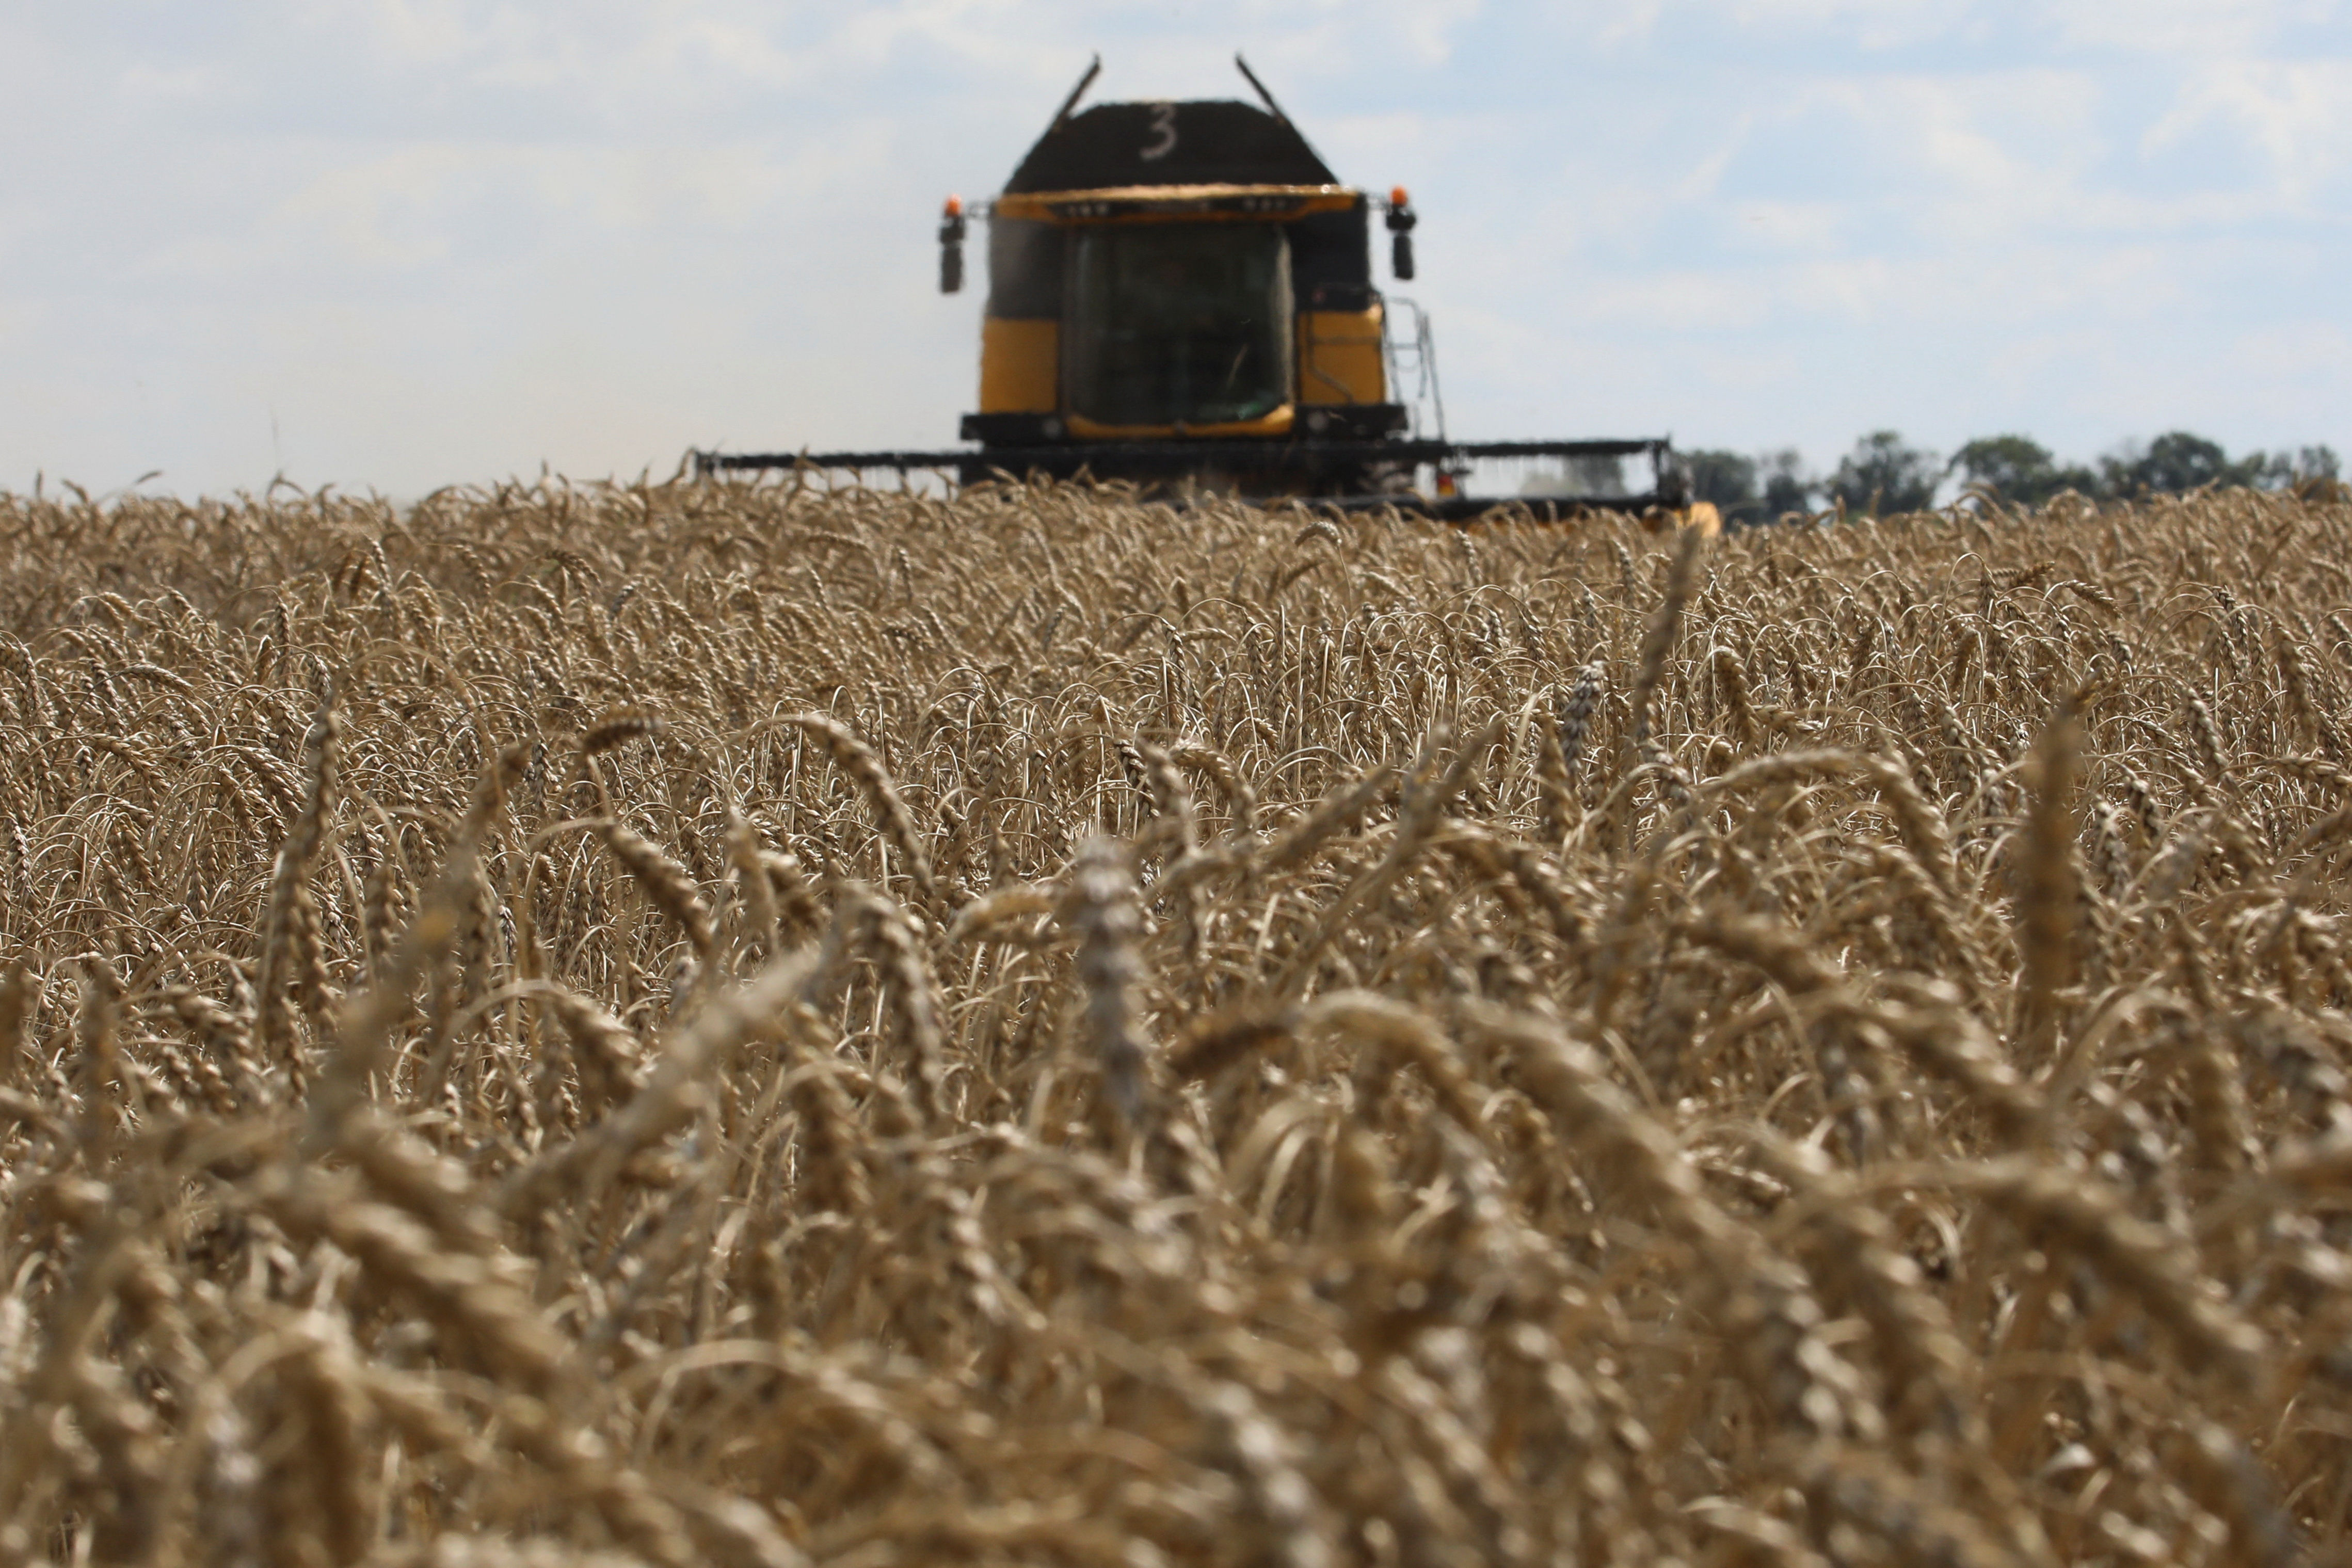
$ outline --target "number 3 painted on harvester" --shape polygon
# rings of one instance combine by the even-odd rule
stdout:
[[[1160,139],[1141,149],[1140,156],[1143,161],[1155,161],[1169,154],[1177,145],[1177,133],[1175,124],[1176,105],[1172,102],[1163,102],[1152,106],[1152,129]]]

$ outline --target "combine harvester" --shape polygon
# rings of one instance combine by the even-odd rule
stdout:
[[[1666,438],[1459,442],[1445,435],[1429,322],[1418,307],[1373,285],[1370,222],[1382,214],[1396,280],[1412,279],[1415,214],[1402,187],[1382,200],[1339,182],[1238,55],[1235,62],[1264,106],[1232,100],[1107,103],[1077,110],[1101,66],[1097,58],[994,201],[971,213],[950,197],[940,231],[941,291],[961,291],[968,219],[987,222],[988,297],[982,323],[979,411],[962,418],[963,449],[692,455],[698,477],[769,468],[946,473],[967,484],[1006,476],[1133,480],[1160,495],[1229,494],[1353,509],[1386,506],[1459,521],[1517,500],[1550,519],[1588,508],[1642,513],[1655,524],[1717,525],[1714,507],[1693,503]],[[1463,480],[1502,461],[1553,465],[1559,472],[1540,492],[1480,497],[1463,493]],[[1631,489],[1619,479],[1625,459],[1647,460],[1649,489]]]

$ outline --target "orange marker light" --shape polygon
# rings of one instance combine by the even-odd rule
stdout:
[[[1390,202],[1392,208],[1403,208],[1409,206],[1409,193],[1405,187],[1400,185],[1393,187],[1390,195]]]
[[[962,216],[963,205],[959,195],[950,195],[946,200],[943,209],[945,216],[951,217]]]

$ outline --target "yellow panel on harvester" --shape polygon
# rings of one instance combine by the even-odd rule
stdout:
[[[1058,407],[1058,322],[1053,320],[992,317],[983,318],[980,397],[980,412],[1054,414]]]
[[[1382,347],[1383,321],[1381,307],[1377,302],[1363,311],[1303,310],[1298,317],[1299,402],[1303,405],[1380,404],[1387,400]]]

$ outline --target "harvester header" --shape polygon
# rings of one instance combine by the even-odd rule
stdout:
[[[968,483],[1000,474],[1132,479],[1158,489],[1297,498],[1346,506],[1393,505],[1463,517],[1498,502],[1458,494],[1458,481],[1484,459],[1553,460],[1564,474],[1614,474],[1622,458],[1648,459],[1649,488],[1596,485],[1587,493],[1545,493],[1538,505],[1677,510],[1687,503],[1680,472],[1664,438],[1459,443],[1446,436],[1428,319],[1411,301],[1380,289],[1372,270],[1371,221],[1377,212],[1389,236],[1391,277],[1413,279],[1416,215],[1402,185],[1383,199],[1339,181],[1239,56],[1235,62],[1260,100],[1078,103],[1101,68],[1097,58],[992,202],[946,201],[939,231],[941,290],[961,291],[970,221],[985,223],[987,272],[977,407],[961,421],[961,449],[855,453],[694,454],[700,474],[764,468],[943,470]]]

